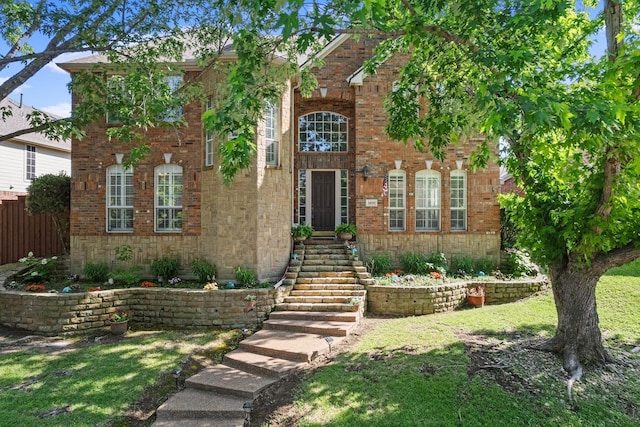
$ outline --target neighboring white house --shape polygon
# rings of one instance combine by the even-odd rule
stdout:
[[[47,174],[57,174],[63,171],[70,176],[71,166],[71,144],[69,140],[61,141],[55,141],[37,133],[30,133],[4,141],[0,141],[0,200],[14,198],[19,195],[25,194],[33,178]],[[29,126],[26,118],[34,109],[20,104],[13,100],[7,98],[0,101],[0,107],[10,107],[13,114],[4,120],[0,119],[0,135],[6,135]]]

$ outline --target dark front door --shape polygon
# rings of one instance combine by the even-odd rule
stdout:
[[[331,171],[318,171],[312,173],[312,196],[312,225],[316,231],[334,231],[335,227],[335,172]]]

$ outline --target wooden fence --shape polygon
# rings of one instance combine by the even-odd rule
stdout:
[[[25,209],[25,202],[26,196],[19,196],[17,200],[5,200],[0,203],[0,264],[17,262],[19,258],[27,256],[28,252],[33,252],[34,256],[45,257],[64,254],[64,248],[58,236],[55,224],[52,217],[47,214],[30,215]]]

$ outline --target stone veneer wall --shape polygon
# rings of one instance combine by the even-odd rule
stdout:
[[[427,256],[434,252],[443,252],[449,261],[456,256],[464,255],[476,258],[487,257],[499,262],[500,258],[500,233],[423,233],[409,234],[401,233],[379,234],[371,234],[358,232],[357,245],[361,255],[366,257],[374,253],[390,254],[394,266],[400,266],[399,256],[405,252],[417,252]]]
[[[135,288],[84,293],[52,293],[0,292],[0,325],[13,327],[48,335],[68,333],[84,333],[98,330],[109,325],[109,314],[117,309],[133,310],[133,322],[150,326],[159,325],[175,327],[191,327],[204,326],[225,328],[256,327],[267,317],[276,303],[282,302],[292,289],[288,286],[282,286],[276,289],[247,289],[214,291],[156,288],[149,289]],[[250,293],[257,296],[256,306],[253,311],[246,312],[247,303],[243,298]]]
[[[480,285],[485,287],[485,304],[504,303],[511,302],[528,297],[538,292],[549,288],[549,284],[545,276],[529,280],[519,281],[500,281],[492,282],[484,281],[480,282],[476,281],[458,282],[426,287],[408,286],[387,286],[373,285],[367,287],[367,312],[372,314],[406,316],[431,314],[441,312],[451,311],[463,305],[466,301],[467,289]]]

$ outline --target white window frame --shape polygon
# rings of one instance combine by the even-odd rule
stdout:
[[[280,130],[280,101],[275,102],[268,102],[265,109],[265,164],[269,166],[279,166],[279,152]]]
[[[209,167],[214,165],[214,144],[215,146],[214,132],[211,130],[205,129],[204,134],[205,134],[204,161],[205,166]],[[207,98],[206,110],[209,110],[213,108],[213,97],[211,96]]]
[[[169,88],[172,95],[180,88],[183,83],[184,79],[182,75],[166,75],[164,78],[164,82]],[[172,108],[167,111],[161,115],[160,119],[167,123],[171,123],[176,122],[180,120],[182,116],[182,106]]]
[[[451,221],[451,231],[467,231],[467,175],[465,171],[452,171],[450,175],[450,199]]]
[[[298,148],[299,152],[348,152],[348,138],[349,122],[347,117],[340,114],[329,111],[320,111],[303,115],[299,118],[298,127]]]
[[[423,170],[416,173],[415,180],[415,205],[416,215],[415,222],[416,231],[441,231],[441,173],[431,170]]]
[[[389,231],[401,232],[406,230],[406,173],[402,170],[391,170],[388,174],[389,227]]]
[[[154,197],[154,227],[156,232],[182,232],[183,210],[182,204],[183,192],[183,171],[181,166],[173,164],[165,164],[156,167],[154,171],[155,178]]]
[[[133,232],[133,201],[134,197],[133,190],[133,172],[132,168],[126,169],[121,165],[114,165],[107,168],[106,213],[106,232]],[[116,214],[116,218],[112,218],[112,214]],[[130,226],[127,226],[127,222],[130,222]],[[118,181],[114,183],[114,178]]]
[[[25,176],[26,180],[32,180],[36,178],[36,159],[37,155],[36,147],[32,145],[25,145]]]

